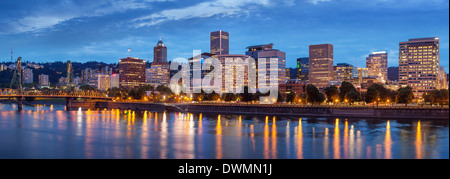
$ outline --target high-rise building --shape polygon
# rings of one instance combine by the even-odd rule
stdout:
[[[33,73],[32,69],[26,68],[24,68],[23,71],[23,77],[22,75],[23,83],[25,84],[29,84],[33,83]]]
[[[278,84],[274,84],[269,87],[272,88],[278,88],[280,84],[284,84],[286,81],[286,53],[282,51],[275,49],[273,49],[273,44],[265,44],[263,45],[250,46],[246,48],[249,50],[245,54],[255,59],[256,63],[256,70],[258,75],[259,73],[259,64],[265,65],[267,70],[266,75],[266,85],[270,85],[270,59],[272,58],[277,59],[278,64],[278,68],[276,72],[277,74],[278,72]],[[257,79],[256,83],[259,89],[259,74],[256,79]]]
[[[101,73],[94,73],[90,75],[88,79],[88,83],[87,84],[98,89],[99,88],[98,83],[99,76],[103,74]]]
[[[225,93],[235,93],[239,92],[236,89],[240,87],[239,85],[249,86],[249,82],[251,82],[251,79],[256,79],[256,74],[249,74],[248,71],[248,66],[242,65],[244,66],[235,65],[231,63],[227,63],[227,61],[232,60],[240,60],[244,61],[248,59],[250,57],[247,55],[233,55],[229,54],[227,55],[219,55],[218,58],[222,65],[222,92]],[[254,66],[250,68],[256,69],[256,63],[255,66]]]
[[[409,39],[409,41],[399,43],[399,83],[400,87],[404,87],[408,86],[412,88],[415,98],[422,98],[423,94],[438,88],[438,79],[440,63],[439,38],[432,37],[434,38],[427,38]]]
[[[354,75],[355,69],[352,65],[345,63],[338,63],[336,67],[335,81],[336,80],[340,82],[345,82],[343,81],[349,82],[351,81]]]
[[[112,68],[108,67],[110,66],[105,66],[105,67],[101,69],[101,73],[103,74],[110,75],[112,74]]]
[[[448,89],[449,87],[449,85],[447,81],[447,73],[445,71],[445,67],[443,66],[441,66],[439,70],[438,81],[438,89]]]
[[[6,70],[5,69],[4,64],[0,64],[0,71]]]
[[[99,89],[101,91],[106,91],[111,88],[111,76],[106,74],[99,74],[98,76],[98,80],[97,89]]]
[[[48,86],[50,85],[49,80],[49,76],[47,75],[42,74],[40,75],[39,76],[39,85],[42,86]]]
[[[89,83],[89,79],[91,75],[95,73],[95,71],[90,68],[85,68],[87,69],[82,70],[81,75],[81,79],[83,84],[87,84]]]
[[[388,80],[388,55],[387,53],[383,51],[384,52],[374,52],[367,57],[366,60],[366,68],[368,68],[369,72],[369,76],[377,77],[378,79],[378,81],[380,81],[384,83]]]
[[[310,83],[320,89],[324,89],[327,85],[329,81],[333,79],[333,45],[329,44],[323,44],[319,45],[310,45],[309,50],[309,79]]]
[[[297,61],[297,77],[299,80],[309,82],[309,57],[304,57],[302,58],[298,58]]]
[[[211,32],[210,35],[210,50],[211,54],[220,55],[225,55],[229,54],[229,33],[227,32],[222,31],[218,31],[216,32]]]
[[[119,84],[120,88],[126,88],[130,89],[133,88],[137,88],[145,84],[145,72],[146,68],[145,60],[140,59],[136,58],[128,57],[129,58],[121,59],[119,62]]]
[[[111,77],[111,88],[117,88],[121,87],[119,85],[119,74],[112,74]]]
[[[284,69],[286,70],[286,80],[290,80],[291,78],[290,79],[291,69],[289,68]]]
[[[151,67],[147,69],[146,68],[145,77],[146,83],[149,84],[156,86],[163,85],[167,85],[170,83],[170,79],[169,64],[165,65],[158,63],[152,63]]]
[[[74,85],[78,85],[78,84],[82,83],[81,78],[80,77],[76,77],[75,79],[74,77]]]
[[[145,79],[146,83],[156,86],[162,85],[166,85],[170,83],[170,77],[169,64],[167,61],[167,48],[164,44],[161,39],[160,39],[157,44],[154,48],[154,60],[151,64],[150,68],[146,69],[145,74]]]
[[[213,54],[204,52],[206,53],[203,53],[194,57],[192,57],[188,59],[190,66],[190,79],[191,79],[190,83],[192,87],[192,92],[199,91],[203,88],[202,87],[202,79],[213,70],[209,69],[203,69],[202,67],[206,59],[212,58],[214,55],[217,59],[217,56]],[[194,73],[198,74],[199,72],[200,76],[195,77],[194,74]],[[199,66],[194,66],[194,64],[196,64]],[[173,76],[171,73],[171,77]],[[203,85],[207,85],[205,84],[203,84]]]
[[[154,48],[154,59],[153,63],[158,63],[162,62],[164,63],[168,63],[167,58],[167,48],[163,42],[162,43],[162,39],[160,39],[157,44]]]

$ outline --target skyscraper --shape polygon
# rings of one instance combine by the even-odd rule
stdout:
[[[369,72],[369,76],[377,77],[378,81],[385,83],[388,79],[388,55],[387,53],[383,51],[384,52],[375,52],[369,55],[370,56],[366,58],[366,68],[368,68]]]
[[[170,77],[169,64],[167,61],[167,48],[164,44],[161,39],[160,39],[157,44],[154,48],[154,60],[150,68],[146,69],[145,76],[146,80],[145,78],[146,83],[149,83],[156,86],[162,85],[166,85],[170,83]]]
[[[216,32],[211,32],[210,35],[210,50],[211,54],[220,55],[225,55],[229,54],[229,33],[227,32],[222,31],[218,31]]]
[[[412,88],[414,93],[415,98],[422,98],[423,94],[438,88],[438,79],[440,63],[439,38],[431,37],[433,38],[426,38],[410,39],[406,42],[399,42],[399,81],[400,87],[404,87],[408,86]]]
[[[111,83],[110,87],[113,88],[118,88],[120,87],[119,82],[120,78],[119,80],[119,74],[112,74],[111,77]]]
[[[333,79],[333,45],[329,44],[322,44],[320,45],[310,45],[309,50],[309,60],[310,58],[309,67],[309,77],[310,83],[320,89],[324,89],[327,85],[329,81]]]
[[[353,65],[352,65],[345,63],[338,63],[336,67],[336,68],[335,80],[342,82],[346,81],[347,82],[351,82],[352,79],[354,75],[355,70],[354,69]]]
[[[273,44],[265,44],[263,45],[250,46],[246,48],[249,50],[245,54],[255,59],[256,63],[256,67],[257,75],[258,73],[259,74],[259,64],[265,65],[267,70],[266,75],[266,84],[269,85],[270,83],[270,59],[272,58],[276,58],[278,63],[278,68],[276,72],[278,73],[278,84],[284,84],[286,81],[286,53],[282,51],[275,49],[273,49]],[[259,89],[259,85],[258,83],[259,79],[259,75],[257,77],[257,79],[256,83],[257,83]],[[269,86],[272,88],[276,87],[276,88],[280,87],[277,85],[275,86]]]
[[[242,87],[238,85],[250,86],[249,85],[250,82],[251,84],[251,79],[256,79],[256,74],[249,74],[248,66],[244,65],[240,66],[241,65],[236,65],[231,63],[227,63],[226,61],[231,60],[237,60],[239,59],[243,61],[247,60],[250,57],[247,55],[234,55],[228,54],[226,55],[219,55],[218,58],[222,65],[222,92],[225,93],[235,93],[239,92],[235,89]],[[256,66],[254,66],[250,68],[256,68]]]
[[[297,78],[300,80],[304,81],[309,82],[309,57],[304,57],[302,58],[298,58],[297,61]]]
[[[98,81],[97,88],[102,91],[106,91],[111,88],[111,76],[107,74],[99,74],[98,77]]]
[[[161,37],[157,44],[154,48],[154,59],[153,63],[157,62],[157,63],[161,62],[166,63],[168,63],[167,58],[167,48],[164,43],[163,44]]]
[[[128,57],[129,58],[121,59],[119,62],[119,84],[120,88],[137,88],[145,84],[145,71],[146,67],[145,60],[140,59],[136,58]]]
[[[449,85],[447,81],[447,73],[445,71],[445,67],[443,66],[441,66],[439,70],[438,81],[438,89],[447,89],[449,88],[448,84]]]

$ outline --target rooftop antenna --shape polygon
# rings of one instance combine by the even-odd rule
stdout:
[[[11,47],[11,62],[13,62],[13,49]]]

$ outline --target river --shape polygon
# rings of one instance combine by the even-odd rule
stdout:
[[[64,105],[54,104],[24,106],[24,111],[16,112],[17,106],[13,104],[0,104],[0,159],[15,159],[449,159],[449,131],[448,120],[382,119],[348,118],[305,118],[281,116],[217,114],[209,113],[184,113],[157,111],[100,110],[96,111],[64,111]]]

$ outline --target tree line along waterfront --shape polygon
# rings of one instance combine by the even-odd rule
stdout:
[[[292,104],[315,105],[332,105],[341,104],[350,106],[361,105],[366,105],[370,104],[375,106],[384,105],[406,105],[413,104],[422,106],[425,105],[448,105],[449,101],[449,92],[447,89],[439,90],[435,90],[428,93],[424,94],[423,101],[415,101],[412,88],[408,87],[402,88],[396,91],[390,90],[379,84],[373,84],[364,92],[359,92],[350,82],[343,82],[340,87],[332,86],[325,88],[323,92],[313,85],[308,85],[304,87],[302,93],[298,94],[293,91],[288,91],[285,96],[278,92],[277,104]],[[260,104],[260,97],[268,96],[268,94],[263,94],[259,92],[254,93],[250,91],[248,87],[244,87],[244,92],[240,94],[229,93],[219,94],[214,92],[210,93],[203,92],[196,94],[188,94],[184,93],[176,94],[167,86],[156,86],[147,85],[134,89],[125,89],[113,88],[108,90],[107,93],[114,101],[127,102],[142,102],[165,103],[203,103],[207,102],[222,103],[235,103]],[[79,88],[82,90],[91,90],[95,91],[96,89],[88,85],[84,85]]]

